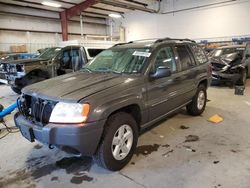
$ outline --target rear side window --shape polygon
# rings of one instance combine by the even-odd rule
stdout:
[[[180,46],[176,46],[175,48],[179,58],[179,60],[181,64],[182,70],[187,70],[187,69],[195,66],[195,62],[192,61],[191,55],[187,47],[188,46],[182,45],[178,45]]]
[[[199,46],[195,45],[191,45],[191,47],[194,53],[196,61],[198,61],[199,64],[203,64],[207,62],[208,60],[205,54],[205,53]]]

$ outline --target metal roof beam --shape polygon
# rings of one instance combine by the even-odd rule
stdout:
[[[141,6],[135,5],[129,4],[131,3],[126,3],[118,1],[102,0],[100,0],[100,4],[101,3],[114,6],[117,7],[119,7],[132,10],[138,10],[151,13],[156,13],[156,11],[155,10],[146,8]]]
[[[99,2],[99,0],[87,0],[74,6],[66,10],[64,11],[66,11],[67,19],[69,19],[73,17],[74,16],[80,15],[81,13],[82,12],[93,5]]]
[[[68,39],[68,20],[73,17],[82,14],[80,13],[86,10],[86,9],[99,2],[99,0],[85,0],[85,1],[74,6],[68,9],[67,9],[60,13],[61,24],[62,32],[62,37],[63,41],[67,41]]]

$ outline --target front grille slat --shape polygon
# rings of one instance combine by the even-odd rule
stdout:
[[[43,126],[44,126],[49,123],[49,119],[51,115],[53,109],[56,103],[56,102],[46,100],[34,97],[28,95],[24,95],[18,100],[19,102],[19,110],[25,117],[31,121]]]

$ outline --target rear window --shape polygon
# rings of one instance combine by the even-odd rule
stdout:
[[[94,57],[98,55],[98,54],[104,50],[105,49],[87,49],[88,53],[90,57]]]
[[[205,54],[205,53],[199,46],[195,45],[191,45],[191,47],[194,53],[196,61],[198,61],[199,64],[203,64],[207,62],[208,60]]]

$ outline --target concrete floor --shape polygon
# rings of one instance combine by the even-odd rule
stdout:
[[[244,96],[234,96],[234,90],[226,87],[215,88],[215,87],[210,88],[208,92],[208,97],[211,101],[207,103],[207,108],[203,115],[198,117],[193,117],[186,115],[185,110],[181,110],[179,114],[173,116],[153,128],[145,133],[140,138],[136,154],[132,158],[131,163],[119,172],[109,172],[99,167],[92,162],[90,158],[75,158],[56,149],[50,150],[45,146],[38,143],[30,143],[18,133],[12,133],[0,140],[0,187],[89,187],[106,187],[113,188],[138,187],[201,188],[250,188],[250,120],[249,116],[250,108],[250,83],[249,81]],[[10,104],[18,97],[6,86],[0,85],[0,103],[6,105]],[[223,123],[214,124],[207,121],[208,118],[214,114],[220,114],[224,119]],[[195,135],[199,137],[199,140],[194,142],[185,142],[187,135]],[[6,118],[8,125],[13,126],[12,116]],[[185,126],[189,129],[180,129],[181,125]],[[2,131],[0,138],[7,132]],[[1,124],[0,128],[4,128]]]

